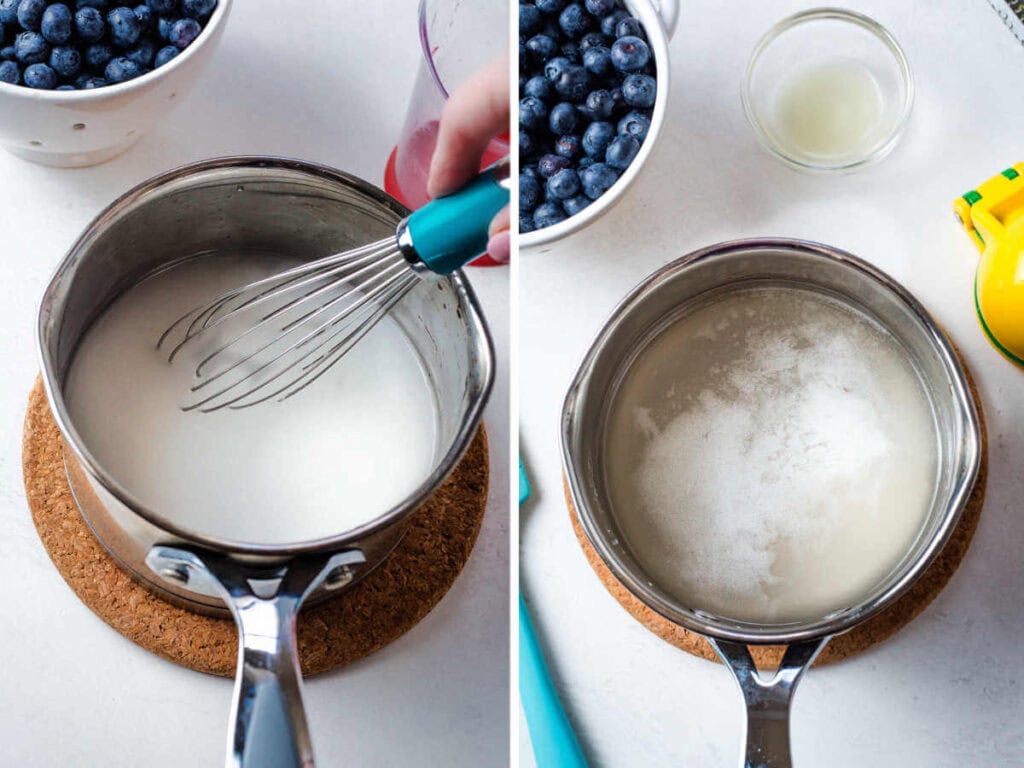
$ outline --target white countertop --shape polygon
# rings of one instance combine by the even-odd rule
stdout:
[[[0,340],[0,432],[5,435],[0,452],[0,541],[9,573],[0,600],[6,626],[0,636],[4,672],[0,681],[0,740],[4,766],[222,766],[232,683],[183,669],[134,646],[92,614],[67,587],[39,543],[24,498],[21,464],[21,432],[26,400],[37,370],[34,336],[36,304],[53,269],[88,222],[119,194],[153,174],[187,162],[224,154],[277,154],[324,162],[380,184],[386,159],[397,137],[419,59],[415,0],[361,3],[305,2],[301,11],[270,0],[237,2],[209,72],[175,113],[122,157],[96,168],[68,171],[35,166],[0,152]],[[508,727],[508,276],[504,268],[468,271],[490,322],[497,349],[498,380],[485,417],[490,436],[491,492],[483,528],[471,559],[449,593],[421,623],[392,645],[353,666],[308,680],[304,694],[320,766],[501,766],[507,764]]]
[[[534,499],[524,508],[521,524],[521,581],[559,689],[592,766],[719,768],[738,764],[744,723],[740,694],[727,670],[677,650],[640,626],[610,597],[586,563],[570,527],[561,489],[558,428],[562,397],[580,359],[615,304],[643,277],[673,258],[717,241],[754,236],[787,236],[820,240],[866,258],[908,286],[948,330],[976,377],[989,430],[989,482],[984,510],[973,545],[952,581],[919,618],[892,639],[848,662],[809,672],[796,695],[793,723],[794,756],[798,766],[901,768],[996,768],[1024,763],[1024,695],[1018,669],[1024,626],[1024,472],[1024,375],[992,350],[976,324],[970,291],[978,254],[951,214],[951,200],[1022,158],[1024,51],[984,0],[859,0],[842,5],[866,12],[887,26],[904,46],[916,78],[917,100],[908,133],[891,157],[853,176],[808,176],[786,168],[758,147],[741,111],[739,90],[748,54],[761,34],[777,20],[811,3],[695,0],[683,4],[681,23],[671,46],[673,83],[666,125],[648,166],[626,198],[607,216],[546,254],[524,253],[521,262],[521,445],[534,485]],[[521,764],[533,764],[525,726],[520,733]]]

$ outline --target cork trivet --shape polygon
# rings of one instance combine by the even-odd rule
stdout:
[[[911,589],[890,606],[850,631],[832,638],[816,659],[815,666],[840,661],[860,653],[892,636],[918,616],[943,589],[959,566],[971,542],[978,524],[984,500],[988,466],[987,433],[976,388],[968,370],[967,374],[971,393],[978,409],[982,440],[982,458],[977,480],[953,535],[942,551]],[[586,558],[610,594],[638,621],[654,634],[673,645],[696,656],[718,662],[718,658],[705,638],[666,619],[648,607],[619,582],[601,559],[581,527],[566,483],[564,490],[573,527]],[[785,648],[780,646],[750,646],[751,654],[758,669],[775,669],[781,661]]]
[[[299,614],[298,640],[303,673],[310,676],[351,663],[389,644],[417,624],[444,596],[468,559],[483,519],[488,485],[487,437],[481,426],[466,454],[447,481],[413,516],[401,542],[385,562],[354,587]],[[65,474],[62,455],[63,443],[39,379],[30,395],[23,436],[23,470],[31,516],[46,550],[63,578],[86,606],[117,631],[141,647],[178,664],[202,672],[225,676],[234,675],[237,652],[237,632],[233,620],[201,615],[170,604],[131,578],[95,539],[76,508]]]

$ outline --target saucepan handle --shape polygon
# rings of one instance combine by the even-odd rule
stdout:
[[[353,567],[366,559],[358,550],[329,555],[306,557],[269,569],[256,569],[221,554],[192,552],[174,547],[154,546],[146,561],[158,575],[201,593],[221,597],[231,610],[239,629],[239,654],[225,765],[229,768],[313,768],[313,749],[302,700],[301,677],[296,636],[296,622],[303,600],[322,583],[337,589],[352,580]]]
[[[788,646],[777,671],[769,676],[763,676],[758,672],[747,646],[741,643],[722,640],[711,640],[712,645],[721,659],[732,672],[744,697],[747,713],[747,725],[745,755],[742,764],[742,768],[792,768],[789,721],[792,699],[801,677],[830,639],[826,637],[792,644]]]

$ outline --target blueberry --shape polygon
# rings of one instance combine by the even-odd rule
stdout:
[[[543,194],[540,184],[536,179],[521,174],[519,178],[519,205],[521,210],[526,211],[531,211],[542,202]]]
[[[642,141],[646,138],[650,125],[650,120],[648,116],[641,112],[634,110],[625,115],[618,123],[617,129],[620,135],[630,135]]]
[[[59,75],[64,78],[71,78],[76,76],[80,71],[82,62],[82,58],[77,48],[70,46],[58,46],[53,48],[49,60],[50,67]]]
[[[628,106],[624,98],[620,87],[615,87],[610,92],[615,104],[614,112],[620,112]]]
[[[121,83],[135,78],[142,74],[141,69],[137,64],[130,59],[124,56],[119,56],[110,60],[105,69],[105,76],[108,81],[112,83]]]
[[[135,44],[139,39],[141,32],[139,21],[132,9],[125,7],[118,7],[109,12],[106,19],[109,30],[110,41],[116,46],[126,48]]]
[[[546,186],[546,190],[549,197],[560,200],[565,200],[576,195],[580,192],[581,186],[580,178],[576,171],[569,168],[560,171],[548,179]]]
[[[88,43],[97,42],[102,39],[105,32],[105,23],[99,10],[92,7],[86,7],[78,10],[75,15],[75,27],[80,40]]]
[[[599,77],[604,77],[610,74],[613,70],[613,66],[611,58],[610,51],[607,47],[601,45],[589,48],[583,52],[582,62],[584,67],[591,73]]]
[[[656,82],[652,76],[641,74],[630,74],[624,80],[622,86],[622,94],[626,103],[635,107],[653,107],[656,99],[657,87]]]
[[[543,101],[534,97],[526,97],[520,100],[520,125],[528,129],[535,129],[541,127],[545,122],[547,118],[547,108]]]
[[[640,140],[632,136],[624,135],[619,135],[610,143],[606,151],[605,158],[605,162],[610,166],[621,170],[627,168],[636,156],[640,148]]]
[[[142,4],[134,7],[133,10],[139,25],[140,29],[143,33],[149,33],[153,31],[155,27],[157,18],[156,14],[150,9],[148,5]]]
[[[554,202],[544,202],[535,209],[533,219],[536,228],[543,228],[551,226],[565,220],[567,217],[562,206]]]
[[[577,166],[580,173],[586,168],[589,167],[595,163],[594,159],[588,156],[584,156],[579,159]]]
[[[17,60],[24,64],[40,63],[46,61],[50,52],[50,47],[40,33],[27,31],[18,35],[15,42]]]
[[[612,116],[615,108],[615,101],[611,93],[606,89],[592,91],[587,95],[585,103],[585,110],[593,120],[606,120]]]
[[[591,48],[606,45],[606,38],[600,32],[589,32],[582,37],[577,44],[582,53]]]
[[[114,53],[111,47],[104,43],[96,43],[88,46],[85,50],[85,61],[88,66],[94,69],[102,71],[113,57]]]
[[[207,16],[213,11],[217,4],[217,0],[181,0],[181,11],[184,16],[194,19],[199,19]]]
[[[569,161],[565,158],[552,154],[544,154],[538,161],[537,166],[537,170],[540,176],[545,179],[549,178],[569,166]]]
[[[569,60],[573,64],[580,64],[582,60],[580,48],[577,43],[573,41],[569,41],[562,44],[560,49],[562,56]]]
[[[556,154],[571,161],[580,157],[583,153],[580,136],[573,134],[560,136],[555,143],[555,150]]]
[[[582,146],[587,155],[598,158],[603,158],[606,150],[616,134],[614,126],[610,123],[602,121],[590,123],[582,136]]]
[[[74,85],[78,90],[89,90],[107,85],[106,79],[91,75],[83,74],[76,78]]]
[[[521,175],[529,176],[535,180],[539,182],[540,178],[541,178],[534,165],[528,165],[521,168]]]
[[[579,3],[572,3],[565,8],[559,15],[559,24],[563,32],[569,37],[573,39],[579,38],[590,29],[592,22],[592,18]]]
[[[530,96],[541,99],[549,99],[552,93],[552,87],[550,81],[544,76],[539,75],[530,78],[522,89],[525,96]]]
[[[554,84],[556,92],[564,98],[570,101],[579,102],[584,100],[590,88],[591,82],[591,76],[582,66],[573,65],[562,73]]]
[[[525,233],[536,230],[532,213],[521,211],[519,217],[519,233]]]
[[[580,175],[583,192],[592,200],[597,199],[614,184],[618,177],[614,169],[603,163],[596,162],[581,171]]]
[[[601,30],[603,34],[609,37],[616,37],[615,31],[619,22],[630,17],[628,13],[622,9],[618,9],[603,17],[601,23]]]
[[[642,26],[637,19],[630,17],[622,20],[616,25],[615,32],[615,37],[619,38],[627,36],[633,36],[643,38],[645,37]]]
[[[575,106],[568,103],[561,103],[556,105],[551,109],[549,117],[549,127],[552,133],[556,135],[571,134],[576,128],[578,120],[578,114]]]
[[[611,49],[611,60],[616,69],[622,72],[636,72],[642,70],[650,60],[650,50],[646,42],[636,36],[625,36],[616,40]]]
[[[182,50],[186,48],[198,37],[202,30],[201,25],[194,19],[189,18],[178,20],[172,25],[169,42]]]
[[[20,80],[21,74],[18,64],[12,61],[3,61],[0,65],[0,82],[11,84],[18,84]]]
[[[72,35],[72,14],[67,5],[56,3],[47,7],[42,17],[41,26],[41,32],[45,39],[52,44],[62,44],[68,42]]]
[[[530,157],[534,154],[536,145],[532,135],[522,127],[519,132],[519,153],[521,159]]]
[[[0,61],[12,61],[16,60],[17,56],[16,48],[12,45],[11,45],[0,48]]]
[[[555,14],[560,12],[566,5],[566,0],[536,0],[535,5],[541,11],[548,14]]]
[[[154,43],[145,39],[141,39],[136,45],[125,52],[125,56],[134,62],[142,69],[148,69],[153,67],[156,51]]]
[[[0,0],[0,23],[18,25],[18,8],[21,0]]]
[[[566,213],[570,216],[575,215],[591,204],[591,199],[584,194],[579,194],[563,201],[563,207]]]
[[[616,9],[616,0],[585,0],[585,6],[588,12],[595,16],[601,17],[607,15]]]
[[[529,5],[519,4],[519,31],[521,35],[530,36],[539,30],[542,21],[541,12],[535,5]]]
[[[162,67],[176,57],[181,52],[174,45],[162,47],[156,54],[153,65],[156,68]]]
[[[26,67],[23,76],[24,84],[31,88],[45,90],[50,90],[54,89],[58,82],[57,75],[51,67],[43,63],[36,63]]]
[[[39,32],[41,27],[42,18],[47,7],[47,0],[21,0],[17,9],[17,19],[23,30]]]
[[[544,76],[551,82],[556,82],[562,74],[570,68],[572,64],[567,58],[560,56],[549,59],[544,65]]]
[[[530,38],[525,45],[528,53],[532,55],[537,61],[544,61],[553,56],[558,49],[558,44],[552,37],[545,34],[539,34]]]
[[[169,42],[171,31],[173,24],[177,19],[174,18],[158,17],[157,22],[157,34],[160,39]]]
[[[146,0],[146,3],[155,14],[162,15],[172,13],[176,8],[179,0]]]

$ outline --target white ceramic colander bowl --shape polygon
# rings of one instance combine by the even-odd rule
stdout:
[[[221,37],[233,0],[219,0],[218,5],[198,38],[172,61],[136,79],[123,83],[86,91],[44,91],[0,82],[0,146],[27,160],[57,167],[81,167],[102,163],[122,153],[155,125],[180,102],[199,77]]]
[[[656,142],[662,128],[670,86],[670,66],[668,50],[668,42],[674,33],[679,17],[679,0],[623,0],[623,5],[643,26],[656,64],[657,93],[649,130],[636,157],[611,188],[582,211],[552,226],[520,234],[519,245],[524,249],[538,248],[542,251],[555,242],[583,228],[602,216],[623,197],[624,193],[640,173]]]

